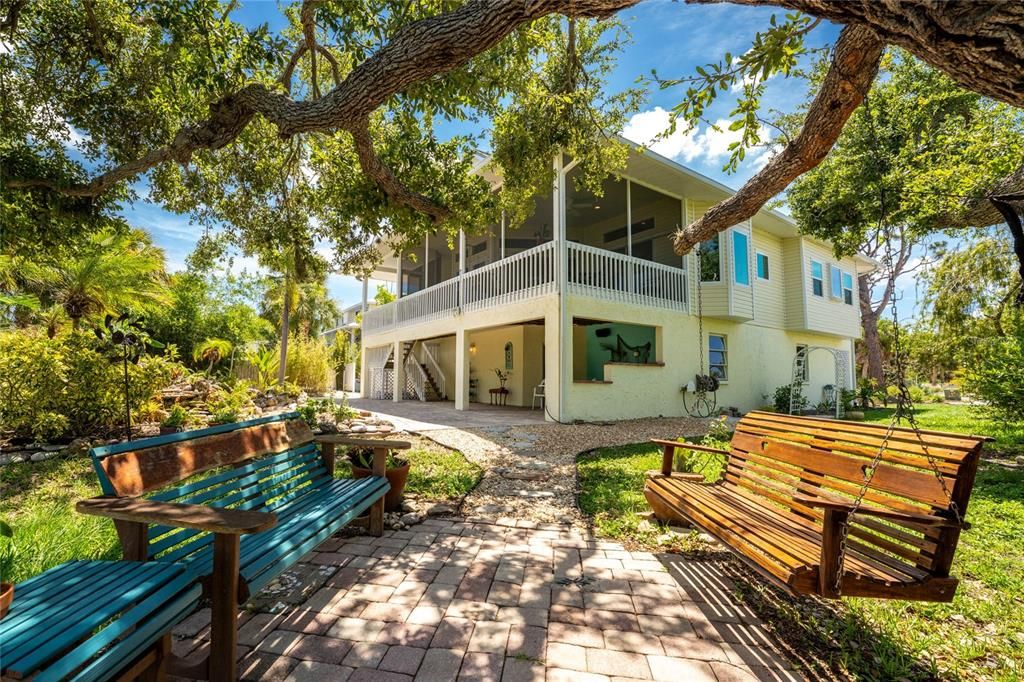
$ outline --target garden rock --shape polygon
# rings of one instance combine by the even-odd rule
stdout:
[[[411,512],[405,514],[400,517],[399,522],[407,526],[413,525],[417,524],[421,522],[422,518],[419,513]]]
[[[433,505],[426,510],[426,514],[429,516],[433,516],[452,515],[456,513],[456,509],[451,505],[442,503],[438,503]]]

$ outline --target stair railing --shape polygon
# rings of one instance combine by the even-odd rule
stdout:
[[[416,360],[414,353],[410,352],[407,356],[404,364],[406,379],[406,389],[413,393],[420,401],[426,401],[426,384],[427,380],[423,369]]]
[[[430,347],[428,344],[422,344],[423,352],[428,365],[431,370],[441,398],[447,397],[445,376]]]

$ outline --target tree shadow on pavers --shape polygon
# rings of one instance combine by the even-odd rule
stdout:
[[[939,679],[931,665],[917,657],[904,646],[838,603],[811,597],[797,598],[783,592],[723,552],[710,557],[694,558],[679,554],[661,554],[655,555],[689,599],[682,606],[698,637],[721,643],[729,663],[749,667],[760,680],[779,681],[806,678],[812,680],[902,679],[923,681]]]

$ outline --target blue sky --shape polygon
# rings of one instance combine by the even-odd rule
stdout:
[[[609,82],[610,89],[617,90],[633,86],[638,77],[648,75],[653,68],[663,77],[693,75],[696,66],[720,60],[726,51],[739,55],[748,49],[756,32],[766,26],[775,9],[718,5],[687,5],[669,0],[647,0],[618,14],[632,34],[632,43],[620,56],[618,65]],[[653,145],[655,150],[736,189],[764,163],[766,155],[755,151],[733,175],[722,172],[731,135],[703,125],[686,134],[680,132]],[[123,214],[134,224],[151,232],[156,243],[166,251],[169,269],[180,270],[203,229],[190,223],[187,217],[172,214],[153,204],[141,200],[124,207]],[[650,89],[645,105],[635,114],[624,132],[636,142],[646,142],[664,129],[668,119],[667,111],[681,99],[680,90]],[[271,0],[244,0],[234,16],[250,26],[268,22],[273,31],[286,26],[279,2]],[[783,111],[791,110],[806,98],[803,83],[777,78],[769,81],[765,105]],[[349,305],[359,301],[362,285],[352,277],[335,274],[330,276],[328,284],[332,295],[340,305]],[[816,46],[834,42],[840,27],[823,22],[808,38]],[[734,99],[730,94],[710,108],[707,118],[712,121],[726,120]],[[255,268],[254,259],[235,258],[234,268]],[[449,132],[479,132],[447,125]],[[914,301],[902,303],[909,315]]]

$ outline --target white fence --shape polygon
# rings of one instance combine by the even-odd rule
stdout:
[[[369,333],[445,318],[461,312],[506,304],[557,292],[557,242],[548,242],[402,298],[389,304],[366,311],[363,317],[363,331]],[[565,275],[569,291],[621,302],[685,310],[687,298],[686,272],[680,268],[660,264],[581,244],[569,243]]]

